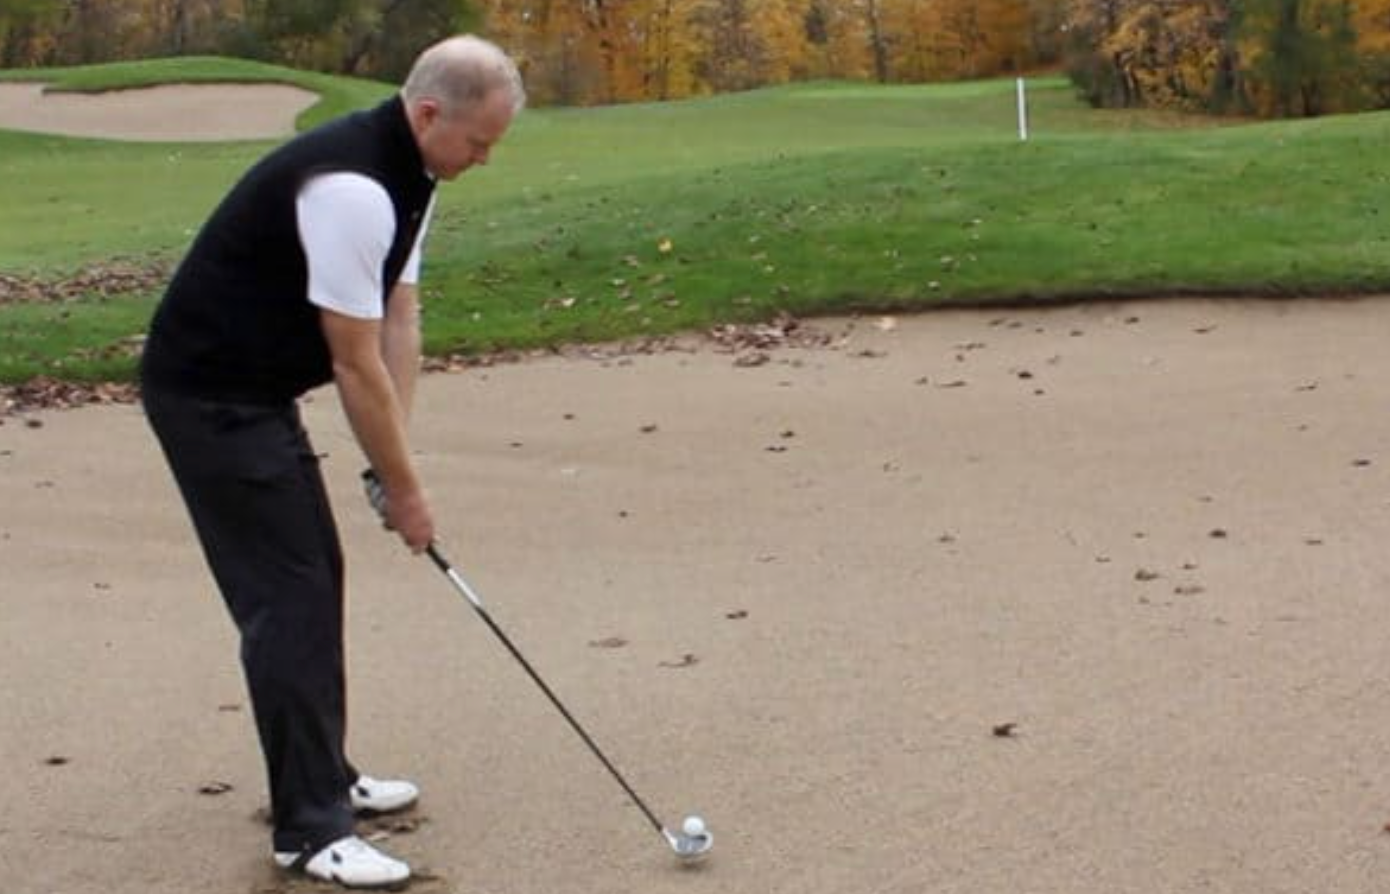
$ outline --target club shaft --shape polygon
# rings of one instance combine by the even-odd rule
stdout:
[[[444,557],[433,543],[426,550],[429,557],[467,599],[477,614],[523,668],[534,682],[618,783],[655,829],[665,838],[667,834],[662,823],[627,781],[539,674],[485,609],[479,597]]]

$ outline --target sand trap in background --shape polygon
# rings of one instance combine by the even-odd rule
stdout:
[[[45,85],[30,83],[0,84],[0,129],[5,129],[128,141],[216,141],[272,138],[292,135],[297,115],[318,100],[317,94],[295,87],[277,84],[181,84],[95,93],[45,92]]]

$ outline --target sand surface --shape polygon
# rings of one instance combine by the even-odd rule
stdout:
[[[293,135],[296,116],[318,100],[316,93],[283,84],[181,84],[95,93],[45,92],[42,83],[0,83],[0,129],[16,130],[130,141],[174,141],[187,142],[274,138]]]
[[[377,527],[356,491],[360,461],[331,392],[318,392],[305,409],[338,506],[350,562],[353,755],[370,773],[412,775],[426,794],[408,823],[373,827],[424,875],[417,892],[656,894],[1125,894],[1377,894],[1390,888],[1390,594],[1389,301],[1189,301],[944,312],[894,320],[819,321],[842,338],[832,349],[778,349],[759,367],[709,349],[601,360],[553,358],[425,378],[418,398],[416,444],[451,555],[519,645],[661,815],[702,811],[718,838],[713,860],[697,872],[675,869],[661,841],[437,571]],[[327,889],[283,878],[269,867],[262,770],[228,622],[138,408],[125,406],[9,418],[0,428],[0,868],[5,894],[269,894]]]

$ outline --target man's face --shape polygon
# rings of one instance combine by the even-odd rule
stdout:
[[[440,180],[451,181],[474,165],[486,165],[492,147],[502,139],[514,116],[513,105],[506,90],[493,91],[472,109],[458,113],[448,112],[429,99],[420,106],[420,126],[418,132],[418,144],[427,169]]]

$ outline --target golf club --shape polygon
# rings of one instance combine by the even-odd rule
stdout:
[[[426,549],[426,554],[468,601],[476,613],[507,649],[608,771],[681,861],[695,861],[709,853],[713,844],[713,836],[698,815],[687,816],[678,831],[669,831],[603,752],[486,610],[479,596],[462,576],[454,569],[435,544],[431,543]],[[384,493],[374,473],[369,470],[362,475],[368,498],[374,508],[384,517]]]

